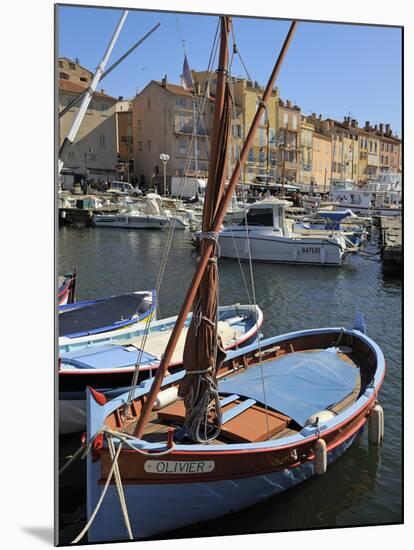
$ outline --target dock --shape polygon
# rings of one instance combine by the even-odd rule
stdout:
[[[403,263],[402,238],[402,219],[398,216],[379,216],[379,222],[381,245],[381,254],[384,267],[395,270],[401,270]]]
[[[80,224],[89,227],[93,225],[93,216],[96,214],[115,214],[119,212],[119,206],[108,206],[103,208],[92,208],[60,207],[59,210],[59,225],[63,225]]]

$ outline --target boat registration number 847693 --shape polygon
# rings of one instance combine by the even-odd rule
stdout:
[[[174,461],[152,460],[147,460],[144,464],[144,469],[147,473],[164,474],[193,474],[208,473],[214,470],[215,466],[215,461]]]
[[[301,251],[305,254],[319,254],[320,252],[320,248],[318,247],[302,247]]]

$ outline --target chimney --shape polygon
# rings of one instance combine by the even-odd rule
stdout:
[[[80,63],[79,57],[78,59],[76,56],[75,61],[75,63],[78,64]]]
[[[384,132],[384,127],[383,123],[380,123],[379,126],[380,133],[383,134]]]
[[[354,129],[355,128],[358,126],[356,119],[352,119],[351,121],[351,125]]]
[[[162,80],[162,87],[166,88],[167,86],[167,75],[165,74],[164,78]]]
[[[392,135],[392,130],[391,132],[390,124],[386,124],[385,129],[385,131],[386,135],[390,135],[388,136]]]
[[[378,131],[378,126],[379,125],[375,124],[374,129],[376,131]]]
[[[287,108],[291,108],[291,102],[290,100],[286,100],[286,106]]]
[[[366,131],[369,131],[370,129],[370,121],[366,121],[365,123],[365,127],[364,127]]]
[[[319,114],[319,120],[322,120],[322,114]]]

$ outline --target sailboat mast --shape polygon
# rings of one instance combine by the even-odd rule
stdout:
[[[193,134],[194,144],[195,164],[195,168],[196,176],[198,179],[198,160],[197,139],[197,131],[196,110],[196,105],[194,100],[193,103]]]
[[[204,240],[202,252],[197,267],[166,348],[145,403],[133,435],[140,438],[148,421],[156,397],[160,389],[161,384],[171,360],[184,325],[210,258],[215,246],[213,240]],[[216,233],[220,230],[227,208],[240,177],[242,167],[246,161],[248,153],[256,134],[263,112],[274,87],[275,82],[292,39],[297,24],[294,20],[291,25],[267,85],[261,102],[254,117],[245,142],[229,183],[217,210],[211,230]],[[216,166],[217,156],[217,141],[213,140],[210,161],[212,167]],[[228,22],[228,18],[222,18],[222,39],[220,51],[220,67],[224,67],[221,56],[225,55],[223,41],[223,25]],[[219,117],[217,108],[220,90],[218,78],[216,94],[216,107],[214,121]],[[203,208],[207,208],[208,195]]]

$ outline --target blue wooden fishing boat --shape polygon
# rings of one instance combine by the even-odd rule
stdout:
[[[155,315],[156,301],[155,290],[150,291],[141,291],[92,300],[82,301],[59,306],[59,317],[58,321],[59,337],[65,337],[72,340],[95,334],[105,333],[142,322]]]
[[[86,423],[85,389],[88,385],[99,389],[112,388],[118,394],[123,392],[129,386],[137,364],[139,364],[139,381],[151,377],[156,371],[159,365],[167,343],[177,319],[176,316],[151,322],[148,326],[142,323],[114,331],[75,338],[60,338],[59,353],[59,433],[64,434],[85,430]],[[248,345],[257,340],[259,330],[263,322],[263,314],[259,307],[238,304],[220,307],[218,311],[218,331],[224,350],[230,350]],[[183,369],[183,353],[186,335],[193,315],[189,314],[182,334],[169,366],[170,373]]]
[[[93,453],[87,459],[87,517],[91,517],[110,473],[112,457],[107,438],[112,438],[117,449],[122,445],[117,462],[133,538],[145,538],[186,526],[219,517],[252,505],[298,484],[317,474],[321,474],[346,451],[370,421],[371,441],[379,443],[383,434],[383,421],[377,399],[385,371],[384,357],[378,346],[360,330],[337,327],[302,331],[268,339],[229,354],[218,374],[218,388],[222,410],[222,424],[220,436],[209,444],[196,444],[185,435],[185,411],[183,401],[177,399],[177,387],[184,377],[184,371],[164,377],[158,401],[166,404],[153,412],[141,438],[133,437],[134,426],[142,411],[142,402],[149,395],[152,379],[144,381],[135,389],[129,412],[129,420],[122,429],[122,409],[128,401],[128,392],[115,398],[109,393],[107,398],[88,390],[88,440],[93,444]],[[128,538],[116,483],[112,476],[101,506],[88,532],[89,542],[113,541]],[[262,386],[262,367],[265,384],[265,395]]]
[[[59,276],[58,281],[58,304],[59,306],[73,302],[75,298],[76,278],[76,268],[73,273],[69,273],[63,276]]]
[[[223,15],[220,22],[221,34],[208,182],[204,206],[200,259],[154,378],[138,383],[135,375],[128,391],[118,397],[88,388],[87,434],[84,445],[87,456],[87,524],[73,542],[79,542],[87,532],[89,542],[143,539],[225,515],[257,503],[327,470],[350,446],[369,420],[371,442],[379,445],[383,436],[383,412],[377,401],[385,370],[384,357],[377,344],[366,335],[363,316],[358,314],[353,328],[334,327],[303,330],[259,341],[249,346],[226,353],[217,334],[218,291],[217,242],[224,215],[240,177],[243,164],[246,160],[296,26],[292,24],[261,100],[227,188],[225,180],[231,104],[228,46],[231,20]],[[183,353],[183,370],[171,374],[170,366],[191,306],[194,312],[187,333]]]

